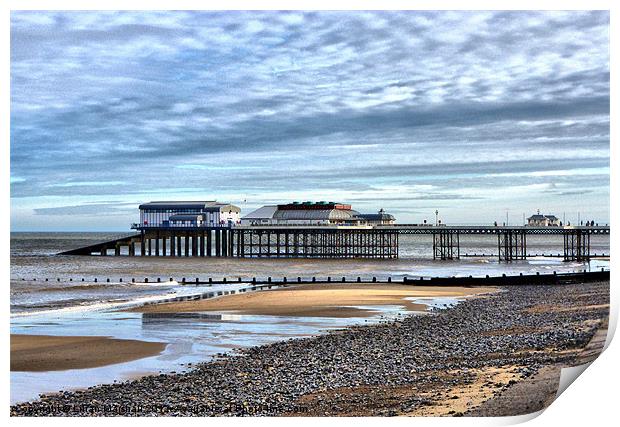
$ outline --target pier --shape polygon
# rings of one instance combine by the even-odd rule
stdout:
[[[590,239],[592,235],[609,235],[609,226],[558,226],[546,227],[512,226],[434,226],[411,224],[395,224],[391,225],[361,226],[322,225],[312,226],[239,225],[231,226],[182,226],[174,227],[137,226],[140,233],[110,241],[62,252],[61,255],[73,255],[183,257],[296,258],[361,258],[394,259],[398,257],[400,235],[427,235],[432,237],[432,248],[433,260],[454,260],[470,254],[461,254],[461,236],[468,235],[487,236],[497,242],[497,256],[500,261],[523,260],[540,254],[529,254],[527,248],[527,237],[531,235],[562,235],[564,241],[563,252],[557,255],[567,261],[579,261],[588,260],[593,256],[590,251]]]

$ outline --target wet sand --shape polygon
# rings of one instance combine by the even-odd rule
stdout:
[[[113,364],[120,363],[157,355],[165,349],[165,343],[115,339],[101,336],[60,336],[11,334],[11,371],[25,371],[30,372],[53,371],[99,367]]]
[[[557,382],[557,367],[578,365],[599,355],[606,334],[601,330],[609,313],[609,281],[560,285],[511,286],[483,297],[471,298],[448,309],[435,311],[425,316],[406,316],[391,321],[339,330],[305,339],[286,340],[221,355],[216,360],[195,365],[190,371],[143,377],[136,381],[90,388],[86,390],[41,396],[38,401],[13,405],[10,412],[14,416],[71,415],[108,416],[118,415],[121,407],[124,415],[160,416],[185,415],[269,416],[280,415],[306,416],[483,415],[517,415],[538,410],[553,400]],[[554,310],[532,313],[528,310],[542,301],[553,307],[582,307],[577,311]]]
[[[232,295],[213,299],[168,303],[138,307],[130,310],[145,313],[173,313],[215,311],[220,312],[224,311],[242,314],[317,317],[368,317],[378,312],[369,308],[358,308],[353,306],[367,306],[400,305],[409,311],[426,311],[427,305],[413,302],[405,299],[407,297],[461,297],[496,292],[497,288],[485,287],[478,288],[456,287],[430,287],[359,283],[361,284],[323,284],[303,285],[264,291]]]

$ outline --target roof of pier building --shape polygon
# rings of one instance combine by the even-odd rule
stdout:
[[[358,218],[364,220],[369,221],[373,221],[388,222],[395,221],[395,217],[393,215],[385,213],[384,209],[380,209],[377,214],[358,214]]]
[[[157,211],[168,210],[177,210],[203,212],[218,212],[227,210],[239,213],[240,212],[240,208],[234,205],[226,203],[222,203],[215,201],[152,201],[152,202],[142,204],[138,207],[141,210]]]
[[[314,202],[310,201],[298,202],[296,201],[291,203],[277,205],[278,210],[344,210],[351,210],[351,205],[342,203],[322,201]]]
[[[278,208],[278,205],[267,205],[255,210],[244,216],[241,218],[247,220],[260,219],[273,219],[274,215]]]
[[[535,214],[528,218],[528,220],[543,220],[548,219],[554,221],[558,219],[555,215],[549,215]]]
[[[351,209],[351,205],[332,202],[292,202],[294,203],[275,205],[266,205],[244,216],[242,220],[262,220],[291,221],[342,221],[355,220],[359,214],[357,211]]]
[[[324,220],[352,220],[360,214],[355,210],[335,209],[288,209],[282,210],[278,209],[274,214],[273,219],[288,221],[287,220],[293,221],[302,220],[319,221]]]

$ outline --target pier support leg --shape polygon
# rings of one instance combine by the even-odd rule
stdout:
[[[458,232],[448,231],[441,230],[433,234],[433,259],[449,260],[458,259],[460,258],[460,237]]]
[[[244,256],[242,248],[243,242],[244,231],[239,231],[237,232],[232,232],[235,234],[236,240],[236,256],[238,257],[242,257]]]
[[[499,261],[525,260],[527,256],[526,245],[526,234],[522,231],[506,231],[498,234],[498,253]]]
[[[176,236],[174,232],[171,232],[170,243],[170,256],[173,257],[175,256],[176,252],[176,244],[175,246],[176,240]]]
[[[590,233],[583,230],[570,230],[564,234],[564,261],[586,261],[590,259]]]
[[[212,256],[212,230],[208,230],[207,233],[207,256],[210,257]]]
[[[222,230],[222,255],[223,257],[227,257],[228,255],[228,243],[227,245],[228,239],[227,240],[228,234],[228,230]]]
[[[221,231],[219,230],[215,230],[215,241],[216,257],[220,257],[221,255]]]
[[[229,234],[229,238],[228,240],[229,244],[228,255],[231,257],[235,256],[234,255],[234,246],[235,248],[234,241],[234,231],[231,229],[230,228],[228,232]]]

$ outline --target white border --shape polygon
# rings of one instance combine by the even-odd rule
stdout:
[[[1,118],[3,141],[2,147],[4,155],[0,156],[1,169],[4,179],[2,189],[5,202],[10,207],[9,169],[10,79],[9,47],[10,33],[10,10],[95,10],[198,9],[222,10],[227,9],[303,9],[307,10],[326,9],[332,10],[355,9],[429,9],[434,10],[451,9],[472,10],[495,9],[520,10],[532,9],[541,10],[611,10],[610,42],[619,38],[613,24],[617,16],[617,2],[595,0],[585,1],[559,1],[525,0],[516,2],[478,1],[463,2],[432,0],[421,0],[414,2],[384,0],[380,2],[367,0],[347,1],[288,1],[276,0],[256,2],[235,0],[224,2],[215,2],[180,0],[173,2],[116,0],[84,2],[80,1],[4,0],[1,10],[3,58],[4,62],[3,84],[0,89],[4,100]],[[545,426],[551,423],[565,426],[580,425],[608,425],[618,412],[615,385],[618,380],[618,369],[619,351],[617,342],[611,342],[608,349],[593,364],[568,390],[541,415],[529,422],[532,426]],[[463,418],[399,418],[379,419],[381,423],[397,424],[450,425],[476,424],[481,425],[504,425],[526,421],[529,417],[471,419]],[[243,418],[218,419],[182,419],[183,423],[203,426],[207,423],[222,425],[237,425],[242,424],[288,426],[291,422],[302,425],[316,424],[317,419],[271,419]],[[5,244],[1,246],[5,283],[4,319],[9,320],[8,280],[10,276],[9,255],[10,217],[5,210],[1,215],[5,226],[1,231]],[[167,418],[153,419],[118,419],[100,418],[87,421],[94,424],[113,423],[160,424],[179,421]],[[6,380],[2,389],[7,417],[9,401],[9,339],[7,326],[4,338],[4,370]],[[8,422],[22,424],[49,423],[53,425],[67,424],[76,425],[84,421],[80,419],[34,419],[10,418]],[[611,168],[611,218],[618,218],[618,199],[616,195],[618,174],[615,168]],[[317,422],[331,424],[363,424],[374,423],[374,418],[336,419],[322,418]],[[615,329],[618,311],[618,293],[612,285],[612,316],[610,320],[610,330]],[[617,104],[614,67],[612,65],[611,88],[611,118],[618,111]],[[618,231],[612,226],[611,251],[615,253],[618,246]],[[618,164],[618,148],[611,142],[611,164]],[[617,122],[611,120],[611,141],[617,141]],[[616,270],[612,260],[612,284],[616,284]],[[612,64],[615,56],[612,51]]]

